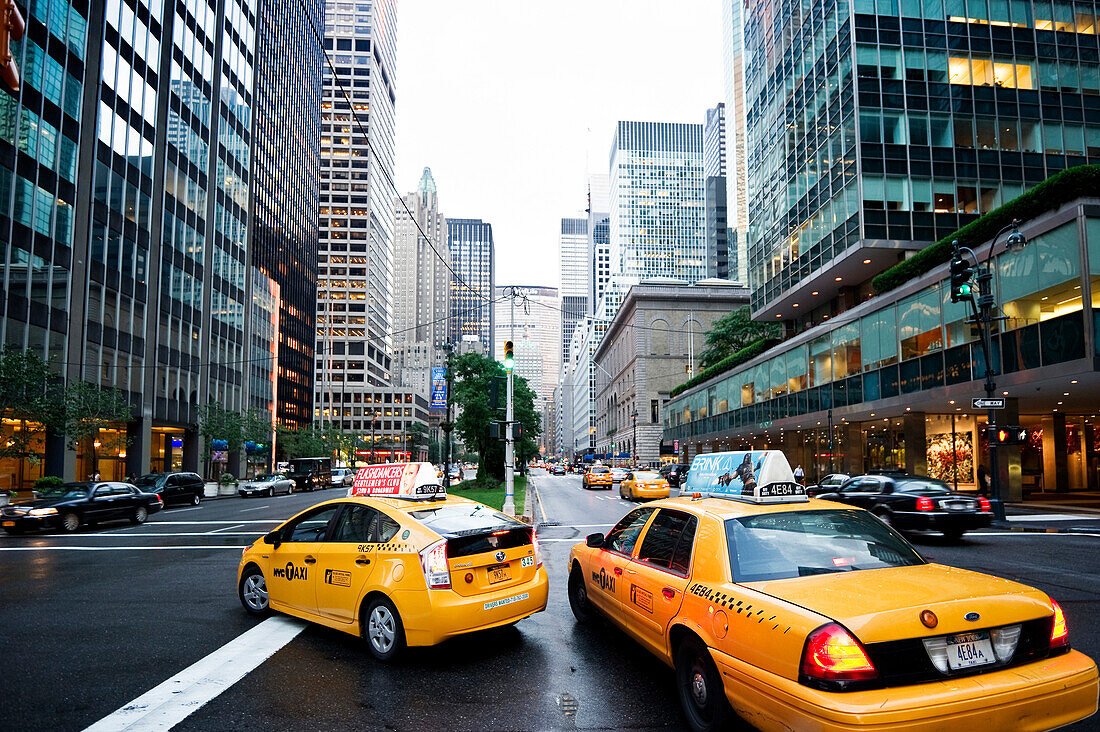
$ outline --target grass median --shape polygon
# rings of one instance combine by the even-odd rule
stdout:
[[[494,487],[495,479],[490,484],[470,480],[451,486],[451,494],[468,498],[483,503],[499,510],[502,509],[505,497],[505,488],[502,480]],[[527,480],[525,476],[516,475],[514,481],[514,495],[515,511],[517,516],[524,515],[525,500]]]

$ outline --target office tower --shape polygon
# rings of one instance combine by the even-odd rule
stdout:
[[[611,258],[609,232],[610,203],[609,196],[609,176],[602,174],[588,176],[588,211],[588,268],[589,272],[587,314],[591,315],[595,313],[603,293],[611,279]]]
[[[392,379],[392,343],[394,220],[394,116],[396,72],[396,1],[376,0],[372,3],[331,2],[326,5],[324,42],[333,66],[324,68],[324,82],[318,284],[317,313],[317,343],[315,409],[322,422],[333,418],[345,429],[362,429],[354,394],[364,385],[388,386]]]
[[[393,339],[395,380],[407,387],[428,387],[431,367],[441,365],[445,357],[450,309],[450,254],[447,242],[447,223],[439,208],[436,185],[429,168],[425,167],[417,190],[395,203],[395,253],[392,272],[394,293]]]
[[[610,209],[609,228],[611,272],[616,288],[624,294],[627,286],[651,277],[671,277],[692,282],[707,277],[704,207],[702,124],[693,124],[620,121],[617,125],[610,154]]]
[[[541,401],[553,399],[553,392],[557,384],[561,366],[558,350],[561,346],[562,306],[558,288],[531,286],[497,286],[494,319],[495,334],[493,355],[496,360],[503,360],[505,340],[514,341],[515,373],[524,377]]]
[[[590,270],[588,259],[588,220],[583,218],[562,218],[559,240],[559,252],[561,287],[561,315],[559,328],[562,339],[557,349],[562,363],[568,361],[568,346],[575,324],[586,313],[589,290]]]
[[[263,405],[270,409],[275,360],[272,327],[254,328],[253,288],[272,290],[271,278],[254,270],[248,226],[259,205],[249,199],[250,186],[259,194],[263,186],[251,155],[263,105],[254,96],[254,57],[267,40],[251,2],[232,0],[174,6],[109,3],[40,3],[28,7],[26,39],[13,48],[24,79],[18,92],[0,91],[0,224],[8,246],[0,268],[5,296],[0,322],[2,341],[56,360],[64,380],[120,389],[132,406],[132,419],[103,430],[100,449],[89,442],[67,452],[61,439],[39,447],[46,462],[0,468],[18,468],[18,488],[46,472],[72,479],[99,472],[105,479],[154,470],[197,469],[201,452],[195,424],[201,407],[212,403],[240,413],[266,395]],[[249,366],[259,350],[267,353],[255,369]],[[283,60],[283,74],[297,67]]]
[[[723,0],[723,56],[727,170],[726,183],[729,260],[731,264],[729,278],[744,284],[748,282],[747,237],[748,233],[746,120],[743,9],[739,0]]]
[[[729,235],[727,219],[727,166],[725,126],[725,104],[719,103],[716,107],[707,110],[703,132],[705,195],[705,208],[707,263],[707,277],[727,279],[731,269],[736,273],[736,261],[731,268],[729,245]]]
[[[491,302],[495,288],[495,251],[491,224],[478,219],[447,219],[448,242],[452,266],[455,272],[450,281],[451,299],[450,342],[457,345],[468,342],[467,338],[472,337],[480,343],[480,352],[488,354],[493,354],[493,322],[494,312]]]
[[[317,34],[322,25],[323,2],[317,0],[289,3],[278,0],[259,0],[256,28],[255,111],[253,122],[253,160],[252,263],[278,285],[280,295],[277,404],[278,422],[293,427],[307,426],[313,418],[313,371],[317,291],[318,189],[323,55],[321,41]],[[192,48],[184,52],[191,58]]]

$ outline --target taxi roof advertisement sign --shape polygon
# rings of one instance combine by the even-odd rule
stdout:
[[[692,460],[686,482],[686,488],[681,493],[696,493],[711,497],[719,497],[763,503],[801,502],[807,500],[804,487],[797,483],[784,453],[777,450],[760,450],[699,454]]]
[[[348,496],[388,496],[412,499],[422,499],[446,496],[446,490],[439,479],[436,469],[429,463],[417,462],[413,463],[395,463],[366,466],[358,470]]]

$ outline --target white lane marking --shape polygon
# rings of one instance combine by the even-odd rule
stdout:
[[[1075,521],[1079,520],[1084,521],[1093,521],[1100,520],[1100,516],[1069,515],[1067,514],[1047,514],[1043,515],[1017,515],[1005,517],[1009,521]]]
[[[271,507],[268,505],[263,505],[265,506],[254,507],[254,508],[243,509],[239,512],[246,512],[264,509]]]
[[[265,520],[207,520],[185,521],[150,521],[145,525],[193,525],[216,524],[255,524],[280,523],[285,519],[269,519]]]
[[[128,539],[148,537],[205,536],[259,536],[265,533],[261,528],[249,531],[219,531],[219,533],[209,532],[146,532],[139,534],[126,534],[106,532],[97,534],[77,535],[50,535],[46,538],[74,538],[91,539],[105,537],[117,538],[124,537]]]
[[[184,508],[178,509],[172,509],[172,514],[188,511],[199,510],[203,507],[197,506],[195,507]]]
[[[569,542],[576,544],[584,542],[579,538],[547,538],[545,539],[540,537],[538,542],[542,543]]]
[[[100,732],[126,730],[168,730],[229,688],[296,637],[308,625],[303,621],[276,615],[264,621],[162,683],[87,728],[85,732]]]
[[[973,537],[998,536],[1029,537],[1045,536],[1074,537],[1091,537],[1100,538],[1100,533],[1072,532],[1044,532],[1040,531],[1036,532],[1019,531],[1001,532],[995,532],[975,531],[968,534]],[[540,537],[540,542],[543,541]]]
[[[607,523],[597,524],[554,524],[541,526],[540,528],[548,529],[553,528],[591,528],[611,526],[616,524],[612,522]]]
[[[212,534],[224,532],[228,532],[230,529],[243,528],[245,524],[236,524],[236,525],[224,527],[218,529],[214,529],[205,533]]]
[[[229,549],[240,551],[244,549],[246,545],[180,545],[178,546],[118,546],[110,547],[76,546],[0,547],[0,552],[9,551],[137,551],[146,550],[150,551],[169,550],[195,550],[218,549]]]

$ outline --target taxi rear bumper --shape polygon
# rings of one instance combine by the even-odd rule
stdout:
[[[660,487],[650,487],[634,485],[632,489],[633,496],[643,499],[655,499],[668,498],[670,495],[670,490],[667,485]]]
[[[929,683],[852,693],[821,692],[762,670],[712,649],[729,700],[745,719],[762,730],[801,730],[817,732],[845,732],[855,730],[925,732],[958,730],[968,732],[978,729],[1048,730],[1086,718],[1097,711],[1098,680],[1096,663],[1077,651],[1033,663],[979,675]]]
[[[431,646],[455,636],[509,624],[544,610],[547,604],[549,583],[546,568],[541,566],[530,581],[498,590],[465,597],[450,590],[430,590],[428,602],[424,602],[424,590],[396,592],[393,597],[404,626],[407,645],[412,646]]]

